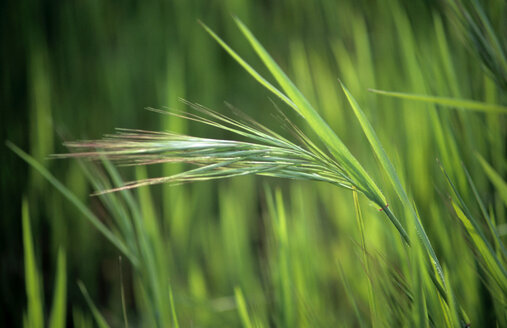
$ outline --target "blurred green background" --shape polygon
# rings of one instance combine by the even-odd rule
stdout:
[[[38,160],[108,225],[112,222],[110,211],[99,198],[88,196],[94,189],[77,161],[47,159],[50,154],[65,153],[64,140],[97,139],[118,127],[151,130],[170,130],[203,137],[231,138],[230,133],[146,111],[145,107],[186,109],[178,99],[184,98],[223,113],[227,101],[262,123],[276,128],[270,95],[241,69],[196,22],[201,19],[262,73],[266,71],[233,22],[232,15],[238,16],[253,32],[373,176],[384,184],[395,209],[397,203],[339,86],[339,77],[363,107],[420,211],[421,218],[441,261],[445,263],[456,299],[478,327],[505,323],[505,294],[502,302],[477,273],[478,266],[463,230],[448,204],[446,180],[434,159],[439,158],[474,213],[480,213],[460,163],[466,166],[505,240],[505,204],[475,156],[478,152],[502,178],[506,174],[505,115],[441,108],[434,105],[379,96],[368,92],[368,88],[463,98],[505,105],[506,91],[460,31],[446,1],[246,1],[21,1],[1,1],[1,61],[0,116],[2,141],[10,140]],[[406,325],[403,310],[409,304],[391,284],[392,269],[403,276],[406,253],[392,236],[396,232],[366,200],[361,198],[366,240],[372,261],[373,289],[379,313],[369,311],[368,280],[361,258],[360,236],[351,193],[329,185],[249,176],[216,182],[205,182],[174,187],[156,186],[132,192],[141,206],[144,219],[154,218],[161,243],[164,279],[173,292],[175,310],[181,327],[215,327],[252,326],[351,327],[366,325],[376,316],[380,327]],[[68,325],[85,327],[92,324],[92,314],[75,281],[82,281],[100,312],[112,326],[123,326],[117,251],[63,196],[1,143],[0,319],[7,326],[22,326],[26,302],[21,215],[22,197],[28,200],[36,260],[42,279],[45,321],[52,305],[58,248],[66,250],[67,294],[65,317]],[[143,294],[142,281],[128,261],[123,261],[125,300],[130,326],[162,326],[164,315],[148,308],[150,296]],[[506,4],[502,1],[487,1],[483,7],[503,46],[506,40]],[[123,178],[168,175],[182,167],[156,166],[143,170],[120,169]],[[241,315],[240,299],[246,299],[249,315]],[[434,326],[440,327],[440,316],[433,313]],[[428,312],[438,311],[428,304]]]

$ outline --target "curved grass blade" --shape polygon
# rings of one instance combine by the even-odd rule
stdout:
[[[507,114],[507,107],[501,105],[481,102],[472,100],[464,99],[453,98],[433,96],[429,95],[413,94],[407,93],[386,91],[373,89],[369,89],[371,92],[382,95],[398,98],[417,101],[421,101],[444,106],[449,107],[457,108],[488,113],[503,114]]]
[[[237,24],[244,35],[260,58],[295,106],[290,106],[305,119],[308,124],[330,151],[342,165],[345,171],[357,185],[358,189],[366,195],[370,199],[383,208],[386,203],[385,197],[371,178],[345,145],[318,113],[268,53],[246,26],[237,18],[234,18]]]
[[[442,268],[429,239],[417,215],[417,213],[402,185],[397,173],[387,155],[374,130],[363,111],[361,109],[355,99],[344,85],[340,82],[342,87],[353,110],[360,123],[363,130],[383,168],[386,172],[398,196],[404,205],[410,212],[418,235],[422,242],[424,247],[430,256],[442,282],[445,282],[444,278]],[[386,215],[392,212],[386,207]]]
[[[225,50],[255,79],[262,85],[265,87],[295,110],[298,111],[297,107],[295,105],[288,97],[275,87],[263,77],[258,73],[246,62],[231,48],[215,33],[206,25],[203,22],[199,21],[201,25],[220,45]]]
[[[82,213],[87,220],[98,230],[114,245],[136,266],[138,265],[138,260],[128,248],[123,241],[113,234],[83,203],[67,188],[60,182],[45,168],[32,157],[11,142],[7,141],[6,144],[9,148],[26,162],[43,176],[49,182]]]
[[[110,328],[109,324],[107,322],[93,302],[84,284],[80,281],[77,281],[78,285],[89,307],[96,322],[98,327],[101,328]]]
[[[274,61],[246,27],[236,18],[236,22],[245,36],[278,82],[289,96],[288,97],[270,83],[258,73],[235,52],[208,27],[201,23],[207,32],[254,78],[265,87],[281,99],[303,117],[326,145],[336,156],[344,162],[344,168],[356,181],[360,190],[369,198],[377,203],[381,206],[385,203],[385,199],[381,192],[343,143],[313,108],[285,74]]]

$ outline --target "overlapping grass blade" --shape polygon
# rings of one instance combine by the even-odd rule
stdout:
[[[413,222],[416,228],[417,233],[420,238],[432,261],[436,268],[442,282],[444,281],[442,269],[438,259],[426,233],[418,217],[414,207],[403,187],[394,167],[388,157],[373,128],[364,113],[355,99],[344,85],[341,84],[344,91],[354,112],[360,123],[364,133],[367,137],[374,152],[389,178],[397,194],[404,206],[408,209],[411,214]],[[386,207],[385,211],[387,215],[393,215],[389,208]]]
[[[404,240],[409,243],[408,236],[402,226],[391,211],[387,209],[387,203],[384,196],[378,187],[353,155],[341,140],[332,130],[317,112],[310,103],[281,69],[244,24],[240,20],[236,18],[236,22],[240,29],[263,62],[285,92],[287,96],[277,89],[251,67],[209,28],[203,24],[207,32],[242,66],[258,81],[269,90],[283,100],[292,108],[303,117],[308,124],[326,146],[333,156],[343,169],[355,187],[381,208],[386,209],[386,213],[400,233]]]
[[[441,168],[446,177],[450,187],[457,199],[457,202],[451,198],[451,204],[458,218],[463,225],[473,244],[479,262],[494,281],[503,293],[507,292],[507,270],[502,257],[498,257],[493,247],[482,230],[479,223],[472,214],[466,205],[461,196],[452,182],[449,178],[444,168],[441,165]]]
[[[386,203],[385,198],[375,183],[341,140],[333,131],[317,112],[304,96],[297,88],[244,24],[237,18],[235,18],[236,22],[240,29],[270,72],[280,85],[295,106],[290,106],[303,117],[311,128],[319,137],[336,159],[343,167],[346,172],[352,179],[362,193],[383,208]]]
[[[507,57],[505,53],[505,44],[502,44],[502,31],[495,32],[481,4],[476,0],[467,1],[457,0],[447,0],[448,3],[452,9],[453,18],[458,21],[458,30],[462,35],[469,49],[476,54],[478,58],[482,61],[483,66],[501,88],[507,91]]]
[[[15,153],[49,181],[57,190],[61,192],[63,196],[69,200],[84,216],[98,230],[130,260],[134,265],[138,265],[138,260],[121,239],[108,229],[91,211],[88,207],[84,204],[67,188],[60,182],[45,168],[32,157],[15,145],[10,142],[6,142],[7,146]]]
[[[464,170],[468,181],[478,204],[482,214],[487,224],[492,237],[494,240],[495,249],[501,252],[507,260],[507,251],[501,238],[496,225],[494,221],[488,213],[484,204],[470,175],[468,171],[464,165],[463,166]]]

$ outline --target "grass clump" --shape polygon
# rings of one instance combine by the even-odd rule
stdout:
[[[80,93],[55,84],[64,75],[50,48],[32,52],[46,55],[30,63],[30,74],[38,71],[33,80],[33,117],[40,128],[40,118],[55,113],[50,125],[61,126],[60,109],[75,103],[76,113],[87,112],[86,120],[71,120],[77,126],[92,121],[85,132],[72,128],[75,138],[59,130],[66,140],[86,139],[113,124],[147,129],[119,129],[101,139],[65,142],[68,152],[49,157],[77,159],[40,162],[56,137],[38,128],[28,153],[8,142],[8,146],[36,171],[28,197],[35,228],[49,229],[50,243],[29,243],[23,206],[27,303],[24,326],[49,318],[49,325],[60,326],[71,319],[77,327],[99,326],[322,327],[346,326],[375,327],[434,327],[505,326],[506,260],[505,243],[505,97],[502,79],[502,35],[498,33],[503,3],[495,0],[481,8],[478,2],[449,1],[452,14],[460,15],[459,31],[473,52],[483,53],[473,58],[454,38],[443,11],[431,4],[415,2],[409,7],[396,1],[370,6],[360,2],[271,4],[274,13],[293,11],[283,23],[263,26],[248,14],[265,11],[247,2],[217,6],[242,16],[220,26],[211,15],[179,15],[168,47],[164,28],[151,28],[149,33],[139,33],[143,53],[125,51],[134,40],[104,33],[101,40],[118,40],[96,68],[87,56],[82,82],[96,82],[96,97],[89,97],[91,89],[80,85]],[[51,314],[46,316],[41,284],[46,256],[37,269],[36,258],[41,251],[58,261]],[[256,110],[248,116],[231,107],[231,116],[177,98],[197,99],[215,109],[226,96]],[[167,15],[163,6],[147,6],[142,12],[131,15],[141,25],[129,24],[131,33]],[[170,104],[170,110],[150,109],[158,115],[139,115],[138,107],[158,103]],[[153,62],[134,74],[136,82],[129,89],[129,72],[136,67],[128,58],[140,63]],[[121,106],[117,116],[103,112],[104,102]],[[204,17],[219,33],[202,24],[187,23],[194,16]],[[94,67],[107,76],[105,85],[92,79]],[[65,265],[79,281],[66,287]],[[250,82],[272,97],[275,112]],[[99,4],[88,11],[97,23],[103,7]],[[276,177],[261,189],[255,176]],[[246,49],[252,49],[264,67],[255,66]],[[269,43],[267,34],[284,36],[283,42]],[[264,39],[272,57],[246,26]],[[122,23],[123,12],[118,12],[112,27]],[[83,49],[74,46],[77,66]],[[275,125],[264,120],[274,114],[279,116]],[[41,87],[45,76],[53,77],[46,87]],[[118,254],[126,260],[117,270]],[[103,236],[98,238],[80,219]],[[115,49],[130,56],[114,57]],[[51,185],[60,193],[44,192]],[[69,257],[58,251],[62,243]],[[157,34],[165,42],[152,42]],[[253,79],[244,80],[244,69]]]

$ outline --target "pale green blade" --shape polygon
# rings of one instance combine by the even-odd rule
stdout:
[[[23,199],[22,206],[22,220],[23,240],[24,254],[25,276],[25,280],[28,306],[27,309],[26,324],[31,328],[42,328],[44,323],[43,306],[43,299],[41,285],[41,278],[38,271],[36,262],[31,229],[28,203],[26,199]]]
[[[242,292],[240,288],[235,286],[234,291],[236,302],[243,327],[246,328],[253,328],[252,322],[249,315],[246,302]]]
[[[67,294],[67,286],[66,263],[66,257],[65,252],[61,247],[58,252],[57,265],[57,270],[55,282],[55,286],[53,298],[53,303],[50,317],[49,326],[51,328],[62,328],[66,327],[66,316]]]
[[[429,95],[413,94],[407,93],[386,91],[373,89],[369,89],[371,92],[383,95],[404,99],[417,101],[421,101],[444,106],[482,112],[493,113],[507,114],[507,107],[501,105],[481,102],[472,100],[464,99],[453,98],[433,96]]]
[[[177,314],[174,301],[173,294],[171,287],[168,288],[170,288],[169,290],[170,302],[172,318],[173,327],[176,328],[180,328]]]
[[[378,320],[377,308],[375,302],[375,297],[369,260],[367,252],[367,248],[366,244],[364,222],[362,214],[357,191],[354,190],[352,191],[356,217],[358,224],[360,234],[363,259],[366,275],[368,282],[368,302],[370,310],[371,322],[372,328],[379,327]]]
[[[443,272],[440,264],[427,235],[407,194],[404,189],[394,167],[388,157],[374,130],[363,111],[362,111],[357,102],[345,86],[341,84],[354,112],[360,123],[362,128],[370,143],[370,144],[381,164],[388,176],[395,190],[405,207],[409,209],[418,234],[425,248],[429,254],[437,270],[442,282],[444,282]],[[390,210],[386,208],[386,214],[390,214]]]
[[[505,205],[507,206],[507,184],[502,178],[488,163],[481,155],[477,153],[476,155],[478,159],[486,174],[490,180],[497,190]]]

